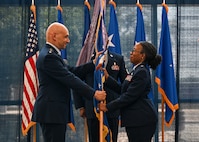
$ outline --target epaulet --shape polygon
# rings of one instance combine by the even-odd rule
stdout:
[[[113,58],[113,54],[110,54],[110,57]]]
[[[145,65],[140,65],[141,68],[145,67],[143,66]]]

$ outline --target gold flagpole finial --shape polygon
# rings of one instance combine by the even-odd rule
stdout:
[[[137,0],[136,6],[137,5],[142,11],[142,6],[139,1],[140,0]]]
[[[163,0],[162,6],[164,6],[166,10],[167,14],[169,9],[168,7],[166,3],[165,5],[165,0]]]
[[[58,4],[56,8],[56,9],[61,11],[62,13],[63,10],[61,6],[60,5],[60,0],[58,0]]]
[[[88,8],[90,11],[90,7],[91,7],[88,1],[89,0],[85,0],[84,3]]]
[[[36,24],[36,8],[33,1],[35,0],[32,0],[32,6],[31,4],[30,9],[33,13],[35,22]]]
[[[110,0],[109,3],[110,4],[112,4],[116,10],[116,3],[112,0]]]

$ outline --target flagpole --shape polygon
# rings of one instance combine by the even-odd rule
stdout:
[[[103,142],[103,111],[100,111],[100,142]],[[102,103],[103,103],[103,101],[99,102]]]
[[[103,125],[104,123],[103,118],[104,116],[103,111],[100,110],[99,115],[99,134],[100,132],[99,136],[100,134],[99,140],[100,138],[99,142],[103,142]],[[96,39],[98,38],[98,34],[101,20],[102,20],[102,14],[100,11],[100,16],[98,20],[98,23],[96,33]],[[95,40],[95,47],[96,55],[98,53],[97,46],[96,47],[97,41],[98,40]],[[103,85],[104,82],[102,80],[102,90],[104,90]],[[106,50],[108,45],[107,43],[109,42],[107,40],[106,46]],[[99,102],[102,103],[104,103],[104,101]]]
[[[104,141],[103,133],[103,129],[104,121],[103,123],[104,119],[104,112],[100,110],[100,142],[104,142],[103,139]],[[103,85],[105,81],[105,78],[104,77],[100,78],[102,79],[102,90],[104,90],[104,86]],[[107,40],[105,47],[104,51],[105,50],[109,50],[108,49],[109,40]],[[106,103],[106,101],[102,101],[99,103]],[[105,59],[106,59],[104,56],[104,61],[105,63]]]
[[[88,131],[87,122],[87,118],[85,116],[84,121],[84,130],[85,134],[84,132],[85,136],[85,142],[88,142]]]
[[[96,41],[95,39],[95,44],[94,45],[96,54],[96,56],[98,52],[97,47],[97,40],[100,26],[100,24],[102,16],[100,12],[100,17],[98,19],[97,27],[95,37]]]
[[[164,142],[164,97],[162,95],[162,142]],[[162,2],[163,6],[165,4],[165,0],[163,0],[163,4]]]
[[[32,9],[30,10],[34,13],[34,17],[35,23],[36,25],[36,9],[34,4],[34,0],[32,0],[32,4],[30,9]],[[36,132],[37,134],[36,129],[36,124],[32,126],[34,127],[32,128],[33,130],[32,129],[33,133],[33,142],[36,142]]]
[[[165,4],[165,0],[163,0],[163,4]]]
[[[36,125],[34,125],[33,128],[33,142],[36,142]]]
[[[162,110],[162,142],[164,142],[164,99],[162,95],[162,102],[161,100]]]
[[[61,1],[60,3],[60,0],[58,0],[57,3],[58,3],[57,6],[57,10],[60,10],[62,12],[63,11],[61,6],[60,5]]]
[[[102,111],[101,110],[99,115],[100,119],[100,142],[104,142],[104,141],[106,138],[105,139],[104,128],[105,130],[104,125],[104,112]],[[106,1],[102,0],[101,1],[100,3],[101,7],[100,12],[100,16],[99,20],[100,18],[98,25],[98,26],[101,24],[99,24],[103,19],[102,15],[103,17],[103,12],[106,7],[105,4],[106,6]],[[107,39],[106,43],[103,41],[104,52],[106,52],[108,45],[109,41]],[[104,75],[100,78],[102,79],[101,83],[102,81],[102,90],[104,90],[104,86],[103,85],[105,80]],[[106,103],[106,101],[102,101],[99,103]],[[104,56],[104,60],[103,62],[105,61],[105,57]],[[104,36],[103,34],[103,38],[104,40]],[[99,31],[99,26],[98,29]],[[105,43],[105,47],[104,45]],[[103,24],[102,25],[103,27]]]

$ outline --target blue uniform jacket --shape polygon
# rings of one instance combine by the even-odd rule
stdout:
[[[148,125],[153,124],[157,122],[157,116],[155,108],[150,100],[147,95],[149,94],[151,87],[151,82],[150,73],[145,64],[139,64],[135,69],[135,70],[128,75],[122,85],[121,92],[121,96],[117,99],[107,104],[108,112],[113,110],[120,109],[121,111],[121,122],[122,126],[129,127],[145,126]],[[119,91],[118,87],[116,83],[111,82],[113,87],[116,84],[114,88],[118,88],[115,90]]]
[[[114,86],[112,87],[111,88],[112,82],[109,83],[109,78],[110,80],[115,79],[113,80],[120,80],[121,84],[125,79],[127,74],[124,61],[123,56],[115,53],[109,52],[108,53],[108,58],[107,56],[108,61],[106,67],[106,69],[109,74],[109,76],[108,80],[105,81],[104,86],[104,90],[105,90],[107,94],[106,99],[106,103],[110,102],[110,101],[114,100],[120,96],[120,92],[116,92]],[[86,117],[89,118],[95,118],[96,116],[95,112],[94,111],[93,100],[86,100],[79,95],[75,91],[74,96],[76,108],[80,108],[82,107],[86,108]],[[93,72],[89,74],[88,73],[84,80],[87,83],[91,86],[93,86],[94,80],[94,74]],[[107,113],[107,117],[110,118],[118,118],[119,114],[119,110],[114,110],[116,111],[108,112]]]
[[[66,65],[61,57],[54,48],[47,44],[44,48],[42,48],[36,63],[38,73],[39,83],[39,92],[35,103],[32,117],[32,121],[43,123],[60,123],[64,124],[68,123],[70,115],[70,98],[71,96],[70,89],[73,89],[77,91],[79,95],[83,95],[86,98],[92,100],[95,90],[90,87],[85,83],[80,80],[77,76],[81,77],[85,76],[89,72],[93,72],[95,65],[91,62],[81,66],[72,68]]]

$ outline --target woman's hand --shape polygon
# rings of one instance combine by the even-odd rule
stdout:
[[[83,108],[80,108],[80,116],[83,118],[85,118],[85,108],[81,107]]]
[[[106,112],[107,110],[108,112],[108,110],[105,103],[100,103],[98,104],[99,110]]]
[[[109,75],[106,69],[107,68],[101,68],[101,69],[104,73],[105,79],[108,79]]]

